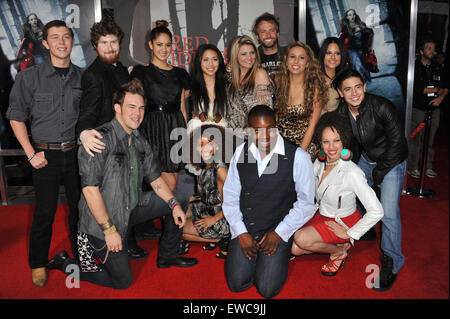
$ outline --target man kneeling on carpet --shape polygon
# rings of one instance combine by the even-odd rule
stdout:
[[[350,243],[357,240],[380,220],[383,216],[383,208],[374,191],[367,183],[364,172],[351,160],[351,151],[346,148],[350,145],[352,134],[347,118],[342,114],[335,112],[330,112],[323,115],[318,122],[314,136],[317,145],[321,145],[321,149],[313,166],[316,185],[316,202],[319,210],[311,220],[295,233],[292,254],[295,256],[314,253],[326,253],[330,254],[329,262],[321,267],[321,274],[328,276],[335,276],[344,265],[349,256]],[[356,207],[356,196],[367,210],[363,218]]]
[[[172,193],[163,179],[150,145],[139,133],[137,129],[143,120],[145,108],[145,95],[141,82],[135,79],[120,87],[112,99],[116,118],[96,129],[102,134],[106,149],[92,158],[83,148],[79,148],[78,156],[82,187],[82,196],[79,203],[80,215],[78,238],[81,270],[79,279],[115,289],[126,289],[131,285],[133,278],[126,247],[126,236],[132,226],[157,217],[166,216],[164,220],[164,231],[160,241],[157,262],[158,268],[181,267],[189,267],[198,264],[195,258],[179,257],[179,249],[186,217],[184,212],[187,208],[188,199],[180,194]],[[66,267],[75,263],[64,250],[50,262],[48,268],[59,269],[68,274],[74,269]],[[155,192],[141,192],[142,181],[151,185]],[[99,267],[93,260],[95,254],[104,265]]]
[[[277,131],[274,111],[269,106],[259,105],[251,109],[248,116],[248,125],[251,131],[249,140],[237,148],[230,163],[230,168],[223,189],[224,200],[222,206],[224,214],[230,225],[231,235],[225,266],[225,272],[228,285],[231,291],[240,292],[254,285],[263,297],[272,298],[280,292],[287,278],[293,234],[311,218],[314,212],[314,179],[310,156],[302,149],[284,139]]]

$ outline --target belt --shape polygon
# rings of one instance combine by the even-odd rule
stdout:
[[[60,150],[64,152],[68,151],[74,148],[77,144],[75,140],[72,141],[59,143],[41,143],[35,142],[33,143],[35,148],[53,150]]]

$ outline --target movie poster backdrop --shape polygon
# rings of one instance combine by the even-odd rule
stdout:
[[[204,43],[211,43],[216,45],[222,52],[227,62],[227,47],[236,36],[246,34],[256,40],[252,32],[253,23],[258,16],[265,12],[274,13],[280,20],[280,33],[279,42],[283,46],[294,40],[294,18],[297,13],[294,9],[296,0],[181,0],[158,1],[154,0],[132,0],[128,1],[103,1],[102,8],[109,6],[108,10],[113,13],[115,21],[123,28],[125,35],[122,45],[120,60],[125,65],[130,66],[138,64],[147,64],[150,56],[145,47],[145,35],[148,30],[153,27],[156,20],[165,20],[169,22],[169,28],[173,34],[173,52],[168,62],[173,65],[183,67],[189,70],[189,65],[198,46]]]
[[[0,45],[3,53],[9,61],[14,61],[11,68],[11,74],[14,78],[17,73],[26,68],[40,63],[49,57],[48,52],[42,45],[42,31],[43,27],[47,22],[57,19],[65,21],[68,26],[74,31],[75,43],[71,57],[72,62],[83,69],[95,59],[95,53],[90,43],[90,28],[94,22],[94,1],[78,0],[8,0],[6,1],[0,1]]]
[[[409,37],[410,29],[410,15],[411,1],[407,0],[398,1],[380,0],[307,0],[306,19],[307,31],[306,40],[316,53],[324,39],[328,37],[340,37],[347,49],[352,67],[359,71],[367,81],[367,91],[374,94],[384,96],[394,103],[404,117],[406,109],[406,101]],[[352,20],[351,27],[348,21]]]

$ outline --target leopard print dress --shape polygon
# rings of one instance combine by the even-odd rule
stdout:
[[[279,132],[284,138],[300,147],[303,138],[308,128],[311,111],[308,111],[306,107],[300,104],[301,105],[286,105],[283,111],[277,111],[277,124]],[[319,150],[319,148],[312,140],[306,151],[310,154],[312,162],[314,161]]]

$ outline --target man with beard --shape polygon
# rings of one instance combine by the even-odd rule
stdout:
[[[120,47],[124,34],[120,27],[112,19],[104,19],[99,22],[94,24],[91,29],[91,43],[98,55],[95,61],[84,72],[81,80],[82,94],[80,105],[80,114],[76,129],[77,135],[87,153],[93,157],[96,153],[100,153],[105,149],[105,144],[101,141],[102,136],[95,128],[107,122],[111,121],[114,117],[114,112],[112,103],[113,93],[123,84],[129,82],[131,78],[126,67],[119,61]],[[134,229],[129,232],[128,255],[133,259],[142,259],[148,256],[148,253],[138,246],[135,237]],[[155,238],[159,238],[160,230],[153,229],[154,232],[159,232]],[[151,232],[150,229],[146,234]]]
[[[411,132],[415,130],[417,127],[425,118],[427,110],[432,111],[432,115],[428,143],[428,152],[426,162],[425,175],[430,178],[435,178],[439,175],[432,169],[434,154],[433,146],[434,138],[440,123],[440,105],[448,93],[448,76],[433,59],[436,53],[435,51],[436,45],[432,40],[423,40],[419,47],[420,56],[416,61],[415,67],[414,84],[413,105],[411,117]],[[420,133],[415,136],[410,142],[408,161],[408,174],[414,178],[419,178],[421,173],[420,168],[423,152],[424,136],[425,128]]]
[[[256,36],[260,45],[258,49],[261,59],[261,65],[268,73],[271,78],[280,71],[282,58],[285,51],[285,47],[280,47],[278,42],[279,32],[279,21],[274,15],[266,12],[259,16],[255,21],[253,32]]]

